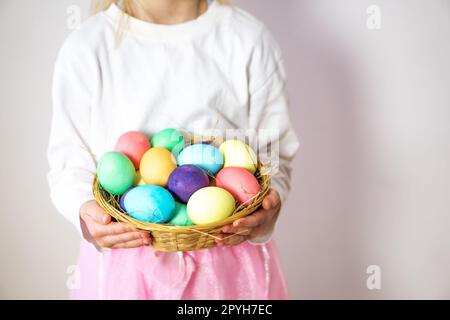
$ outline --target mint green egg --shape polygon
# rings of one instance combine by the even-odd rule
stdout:
[[[115,195],[121,195],[133,186],[136,172],[133,164],[130,159],[120,152],[112,151],[113,152],[108,152],[103,155],[97,167],[97,175],[101,186],[107,191]]]
[[[193,224],[189,217],[187,213],[187,207],[186,205],[176,201],[175,204],[175,212],[174,216],[169,222],[169,224],[171,224],[179,226],[189,226],[193,225]]]
[[[167,128],[156,133],[151,140],[151,147],[162,147],[176,154],[177,155],[183,149],[184,145],[184,137],[180,134],[178,130],[170,128]]]

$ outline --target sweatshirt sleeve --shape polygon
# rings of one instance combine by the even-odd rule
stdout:
[[[290,120],[288,98],[286,88],[286,75],[281,55],[281,51],[269,32],[265,30],[262,35],[261,42],[255,47],[249,67],[250,80],[249,84],[250,100],[250,128],[256,131],[258,142],[253,142],[257,147],[259,159],[268,166],[271,177],[271,187],[279,193],[282,204],[286,201],[290,189],[291,173],[291,163],[299,147],[299,142]],[[251,242],[257,243],[267,242],[271,234]]]
[[[54,70],[52,94],[53,112],[50,136],[47,154],[50,169],[48,175],[51,199],[57,210],[70,222],[74,225],[79,233],[84,235],[80,224],[79,211],[82,204],[93,199],[92,184],[96,168],[95,158],[91,152],[89,144],[91,116],[91,103],[93,92],[96,66],[89,53],[84,51],[82,46],[75,43],[69,38],[63,46],[58,55]]]

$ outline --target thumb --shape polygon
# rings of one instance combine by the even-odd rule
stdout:
[[[93,202],[89,209],[86,213],[94,220],[98,223],[103,224],[107,224],[111,222],[111,216],[105,213],[101,207],[95,202]]]
[[[279,201],[279,197],[276,191],[272,190],[271,190],[269,194],[264,198],[262,205],[265,210],[270,210],[274,208],[278,205]]]

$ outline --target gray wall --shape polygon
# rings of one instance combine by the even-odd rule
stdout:
[[[450,298],[450,214],[450,125],[450,0],[344,0],[336,1],[314,0],[241,0],[236,2],[256,15],[268,24],[284,49],[292,101],[292,117],[303,145],[296,160],[292,192],[278,225],[276,234],[292,298]],[[88,13],[88,1],[74,0],[0,0],[0,97],[1,185],[2,199],[0,233],[1,258],[0,269],[0,298],[66,298],[66,268],[76,262],[78,240],[75,231],[56,212],[50,203],[45,177],[47,168],[45,156],[50,120],[50,86],[53,63],[59,46],[68,32],[66,9],[71,5],[80,5],[84,19]],[[368,6],[373,4],[381,7],[381,30],[369,30],[366,25]],[[370,264],[381,267],[381,290],[368,290],[366,269]]]

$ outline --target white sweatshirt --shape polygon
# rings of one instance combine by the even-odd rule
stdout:
[[[220,5],[214,1],[205,13],[196,20],[176,25],[157,25],[128,17],[127,30],[117,43],[117,26],[122,24],[122,11],[115,5],[85,21],[80,29],[72,32],[62,46],[55,65],[53,89],[53,115],[48,154],[50,169],[48,177],[52,200],[59,211],[81,232],[79,210],[83,203],[93,199],[92,187],[97,161],[105,152],[113,150],[116,141],[121,134],[130,130],[142,131],[150,136],[159,130],[169,127],[181,129],[189,132],[202,133],[212,129],[223,131],[229,129],[257,130],[276,129],[280,134],[270,136],[272,142],[279,145],[280,163],[278,173],[272,177],[272,187],[279,192],[284,202],[290,187],[290,162],[298,148],[298,141],[289,120],[285,83],[285,75],[279,48],[263,24],[247,13],[235,7]],[[257,137],[251,137],[251,145]]]

